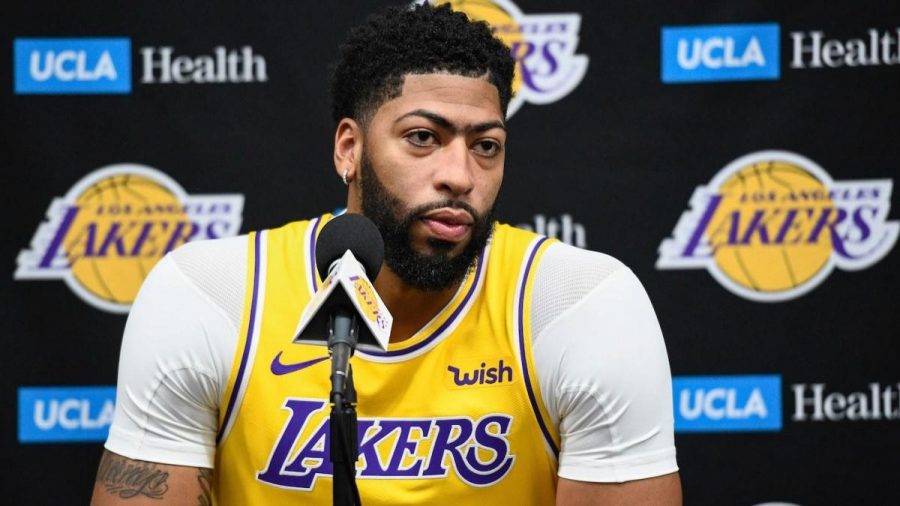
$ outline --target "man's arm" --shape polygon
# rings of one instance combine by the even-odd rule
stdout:
[[[682,495],[680,477],[677,472],[653,478],[631,481],[623,483],[598,483],[577,481],[561,478],[558,484],[556,502],[557,506],[601,506],[606,505],[639,506],[680,506],[682,502]]]
[[[629,504],[680,505],[680,484],[675,457],[671,378],[663,337],[650,302],[641,284],[629,269],[610,257],[557,243],[547,250],[536,276],[533,309],[540,324],[533,328],[535,365],[543,399],[549,415],[557,426],[560,436],[558,504],[574,505]]]
[[[92,504],[175,504],[208,505],[218,426],[219,401],[226,382],[237,341],[237,328],[243,296],[239,278],[245,274],[246,237],[189,244],[164,257],[147,276],[129,314],[121,349],[115,411],[94,487]]]
[[[160,464],[146,461],[130,459],[105,450],[100,462],[91,502],[91,506],[114,506],[118,505],[133,506],[147,505],[168,506],[211,506],[211,491],[212,469]]]

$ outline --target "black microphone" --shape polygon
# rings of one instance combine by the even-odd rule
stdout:
[[[341,263],[355,260],[362,266],[365,276],[352,281],[358,282],[363,278],[366,287],[371,287],[369,279],[374,280],[379,273],[384,255],[384,245],[383,240],[376,226],[367,218],[359,214],[344,214],[329,221],[322,229],[317,240],[315,255],[317,269],[321,278],[326,281],[331,273],[338,273]],[[350,358],[356,349],[359,340],[358,311],[344,300],[336,300],[330,309],[327,345],[332,358],[332,384],[333,392],[344,393]],[[345,254],[349,251],[352,255],[352,259]],[[375,294],[373,286],[370,293]]]
[[[333,504],[357,506],[361,504],[355,480],[355,463],[358,458],[356,405],[356,394],[349,360],[357,347],[385,350],[389,339],[392,318],[369,280],[378,276],[384,255],[383,240],[376,226],[364,216],[356,214],[346,214],[334,218],[324,226],[317,239],[315,255],[318,273],[324,281],[302,314],[294,341],[315,344],[327,344],[331,358],[331,443],[330,456],[333,468]]]
[[[370,281],[377,276],[382,263],[384,252],[383,240],[376,226],[367,218],[358,214],[345,214],[334,218],[323,226],[316,243],[316,266],[323,282],[302,313],[294,339],[295,343],[327,345],[331,355],[338,388],[342,388],[350,357],[357,348],[374,352],[386,350],[390,335],[392,317]]]
[[[317,239],[315,255],[316,265],[320,278],[324,280],[337,266],[344,253],[349,250],[362,265],[370,280],[374,280],[380,271],[384,255],[384,243],[380,233],[374,223],[363,215],[347,213],[336,217],[329,221],[322,229]]]

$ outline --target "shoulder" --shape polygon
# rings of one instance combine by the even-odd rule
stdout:
[[[313,237],[332,216],[326,214],[312,219],[291,222],[275,228],[256,231],[252,233],[253,243],[250,234],[227,238],[189,242],[176,249],[168,255],[171,265],[168,270],[173,270],[193,289],[201,293],[203,297],[227,316],[234,326],[239,326],[245,301],[248,266],[248,262],[252,262],[257,240],[263,240],[267,242],[284,243],[298,247],[307,244],[307,240]]]
[[[552,321],[573,308],[599,286],[606,284],[608,289],[618,289],[613,283],[604,283],[612,277],[626,278],[630,282],[640,284],[625,264],[610,255],[578,248],[561,242],[555,241],[548,245],[535,269],[532,303],[532,337],[536,338]]]
[[[554,241],[546,249],[537,268],[538,274],[543,273],[545,285],[549,288],[555,285],[564,285],[566,281],[577,278],[582,280],[583,284],[595,286],[617,271],[629,271],[628,267],[619,260],[607,254],[580,248],[562,242]],[[558,276],[549,276],[550,272]]]
[[[235,260],[246,259],[248,244],[248,235],[240,235],[240,236],[216,239],[193,241],[187,243],[174,250],[171,254],[178,264],[195,264],[199,260],[205,260],[211,258],[218,258]]]
[[[563,270],[571,272],[573,276],[589,276],[591,280],[600,281],[613,271],[623,268],[627,269],[623,263],[610,255],[573,246],[555,239],[527,230],[515,227],[507,224],[497,223],[491,241],[492,248],[499,246],[504,249],[509,249],[514,245],[519,246],[519,250],[530,245],[532,250],[537,245],[544,246],[544,251],[536,267],[538,271],[546,271]]]
[[[582,481],[619,482],[659,476],[677,470],[674,445],[670,370],[663,336],[650,300],[639,280],[627,266],[611,256],[557,243],[547,249],[538,268],[532,303],[532,347],[540,390],[549,416],[558,429],[562,442],[559,473],[561,477]]]
[[[173,265],[188,284],[203,294],[211,303],[222,311],[235,326],[239,324],[243,307],[248,253],[248,235],[242,235],[237,237],[190,242],[173,251],[170,255]]]
[[[237,341],[237,333],[242,311],[247,245],[247,236],[189,243],[164,256],[146,278],[128,316],[121,347],[116,409],[106,446],[111,451],[131,458],[176,465],[212,467],[219,403],[225,389]]]

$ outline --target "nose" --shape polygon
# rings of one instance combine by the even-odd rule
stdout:
[[[474,172],[476,163],[473,159],[464,138],[456,138],[444,147],[442,160],[436,170],[435,185],[438,191],[451,197],[455,198],[469,194],[475,186]]]

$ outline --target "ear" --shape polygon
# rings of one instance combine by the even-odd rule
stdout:
[[[359,170],[364,142],[362,129],[356,121],[350,118],[344,118],[339,123],[336,129],[334,145],[334,157],[335,169],[339,177],[343,177],[346,171],[348,181],[354,180]]]

